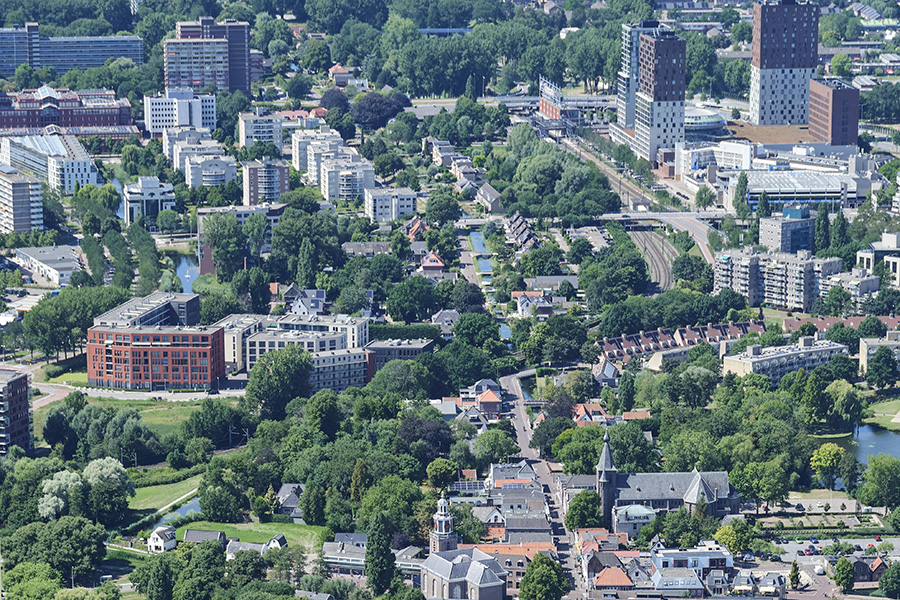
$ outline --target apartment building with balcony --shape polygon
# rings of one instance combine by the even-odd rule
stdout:
[[[185,164],[185,182],[190,188],[207,187],[218,187],[235,180],[237,176],[237,167],[234,157],[228,156],[196,156],[188,159]]]
[[[375,178],[374,169],[371,163],[356,154],[350,156],[324,160],[321,165],[319,186],[323,197],[330,202],[340,201],[351,202],[358,198],[363,199],[366,188],[375,188]]]
[[[5,456],[12,446],[18,446],[30,454],[33,449],[33,417],[31,401],[29,397],[30,385],[30,377],[27,373],[3,367],[0,371],[0,457]]]
[[[252,112],[239,113],[238,124],[238,142],[240,147],[247,147],[252,146],[256,143],[271,143],[282,149],[282,130],[283,117],[275,114],[268,114],[264,109],[258,108]]]
[[[292,165],[294,169],[300,172],[304,172],[308,171],[307,155],[309,146],[313,142],[332,142],[340,146],[343,146],[343,140],[336,131],[327,126],[323,126],[317,129],[298,129],[293,132],[291,136],[291,147]]]
[[[416,212],[417,194],[408,188],[365,188],[364,193],[364,211],[367,217],[374,222],[388,222],[404,218]]]
[[[251,206],[263,202],[273,203],[278,201],[281,195],[289,190],[289,164],[286,160],[265,158],[260,161],[247,161],[243,163],[243,206]]]
[[[803,369],[808,372],[821,365],[826,365],[835,354],[848,354],[848,346],[825,340],[818,340],[812,336],[801,338],[797,344],[764,348],[758,345],[750,346],[744,353],[723,357],[723,374],[732,373],[739,377],[747,374],[754,373],[768,376],[773,383],[779,382],[784,375]]]

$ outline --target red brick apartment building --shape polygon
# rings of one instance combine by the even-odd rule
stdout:
[[[218,380],[225,375],[224,346],[224,333],[221,327],[199,326],[199,297],[195,294],[177,294],[157,292],[144,298],[136,298],[96,318],[87,335],[87,357],[88,381],[90,385],[121,389],[165,390],[170,389],[208,389],[216,387]]]

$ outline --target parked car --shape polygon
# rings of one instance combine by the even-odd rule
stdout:
[[[814,544],[816,544],[818,543],[818,539],[815,537],[810,537],[810,542]]]
[[[805,509],[801,502],[795,505],[796,510],[800,511],[804,511]]]
[[[881,536],[880,535],[876,535],[875,534],[874,539],[877,542],[881,542],[882,540]]]
[[[854,550],[857,551],[862,551],[863,549],[860,544],[856,544],[855,546],[854,544]]]

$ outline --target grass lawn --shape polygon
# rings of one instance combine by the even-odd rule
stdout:
[[[699,246],[695,243],[688,252],[688,255],[695,256],[703,259],[703,255],[701,251]]]
[[[47,383],[64,384],[86,387],[88,384],[88,376],[86,371],[81,371],[75,372],[66,373],[57,377],[47,379]]]
[[[112,549],[107,549],[106,556],[103,561],[103,564],[108,566],[134,569],[146,559],[146,555],[141,554],[124,550]]]
[[[845,491],[830,491],[826,489],[814,489],[807,492],[789,492],[789,500],[793,501],[800,500],[830,500],[833,505],[833,500],[846,500],[848,497]]]
[[[223,524],[204,521],[200,521],[178,528],[177,533],[177,540],[183,539],[184,529],[198,529],[218,531],[223,531],[227,537],[239,538],[243,542],[262,544],[268,542],[271,538],[280,533],[284,535],[289,545],[294,547],[301,546],[309,553],[316,551],[321,547],[324,527],[304,525],[279,523],[259,523]]]
[[[134,510],[159,509],[168,505],[197,487],[203,475],[198,475],[183,481],[169,484],[137,488],[135,497],[129,499],[129,508]]]
[[[871,424],[890,430],[900,430],[900,423],[892,422],[892,420],[900,411],[900,399],[892,400],[871,404],[869,408],[873,411],[874,416],[864,419],[864,423]]]

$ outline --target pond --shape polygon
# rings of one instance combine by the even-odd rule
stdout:
[[[123,185],[117,178],[113,178],[111,182],[118,192],[120,196],[120,202],[116,210],[116,215],[121,219],[125,219],[125,210],[123,194]]]
[[[165,524],[185,515],[192,510],[200,513],[199,496],[195,496],[194,498],[184,503],[176,510],[169,512],[162,516],[158,522],[153,525],[151,529],[153,529],[160,525]]]
[[[176,268],[176,274],[180,280],[185,292],[191,292],[192,285],[199,275],[199,268],[197,256],[192,254],[183,254],[169,253],[168,256],[172,258]]]
[[[834,440],[837,444],[849,452],[853,453],[860,462],[867,462],[869,456],[881,453],[900,458],[900,432],[891,431],[871,425],[861,425],[855,435],[841,438]]]
[[[505,323],[501,323],[499,329],[500,336],[502,340],[507,340],[511,338],[511,330],[509,326]]]
[[[481,232],[474,232],[469,235],[473,248],[474,252],[481,254],[490,254],[485,245],[483,237]]]

